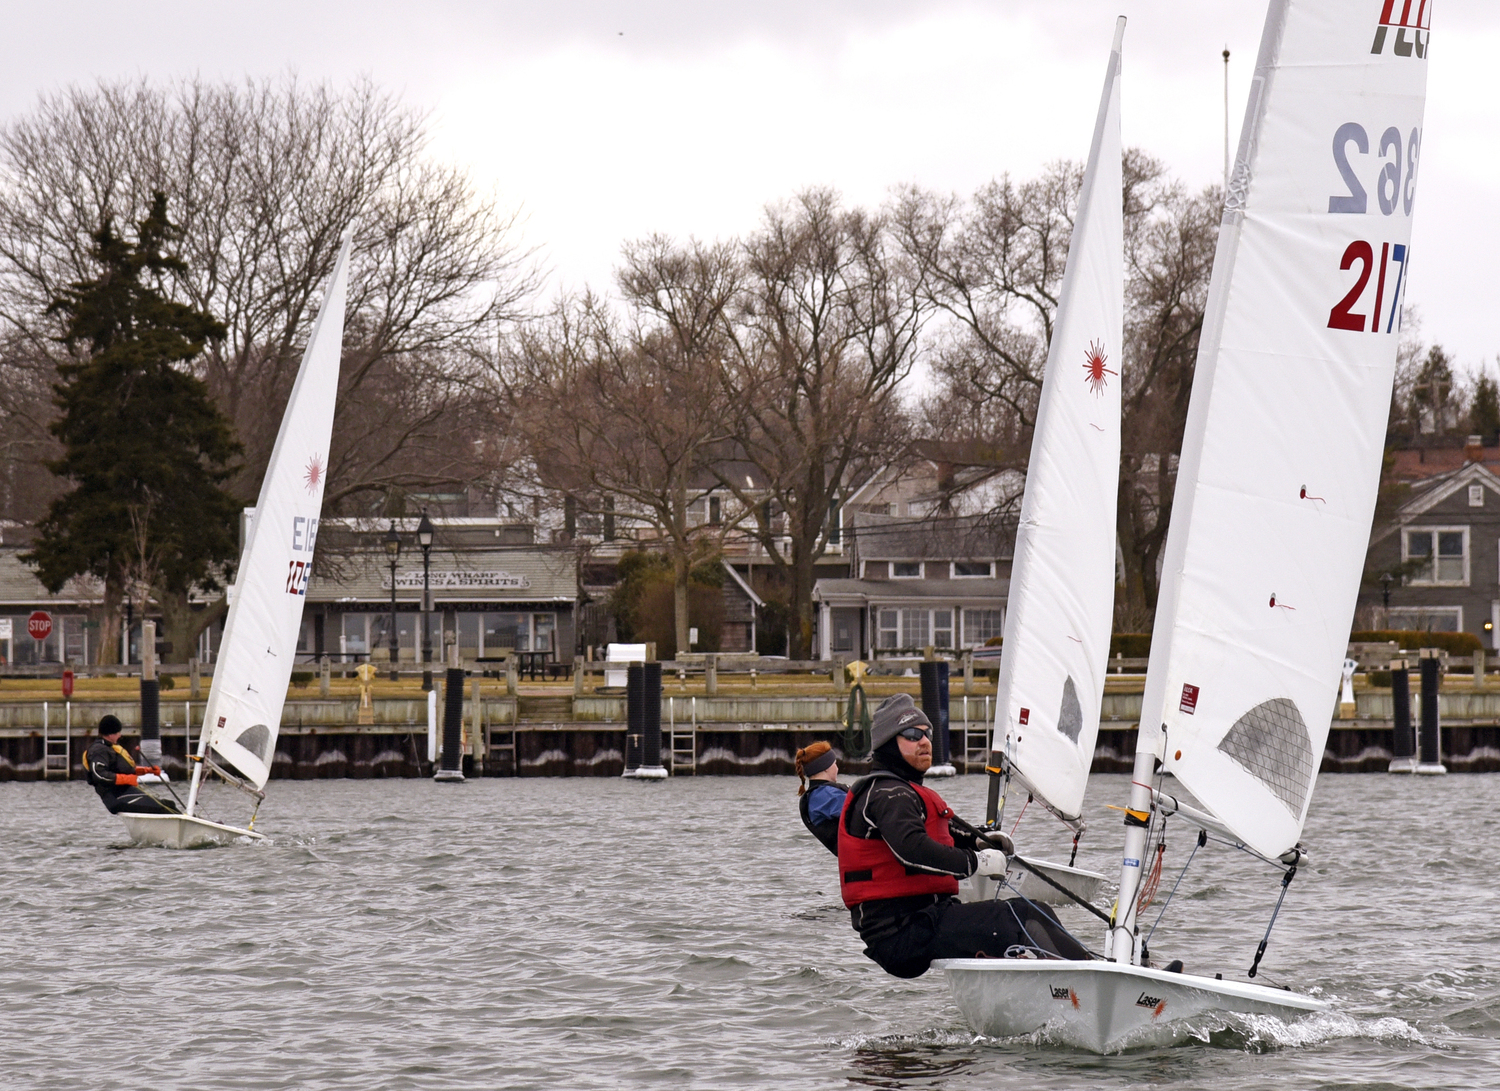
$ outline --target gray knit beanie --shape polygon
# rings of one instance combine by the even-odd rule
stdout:
[[[911,694],[901,693],[887,698],[877,708],[872,716],[871,739],[872,749],[878,749],[896,736],[898,732],[908,727],[919,726],[931,729],[932,725],[927,716],[917,708]]]

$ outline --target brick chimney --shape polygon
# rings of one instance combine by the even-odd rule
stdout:
[[[1482,462],[1484,458],[1482,435],[1469,435],[1466,441],[1464,452],[1466,462]]]

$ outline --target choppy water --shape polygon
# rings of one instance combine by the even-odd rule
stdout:
[[[1328,776],[1320,782],[1306,838],[1316,858],[1296,879],[1262,970],[1267,977],[1335,999],[1338,1012],[1286,1027],[1272,1019],[1201,1028],[1177,1045],[1100,1058],[1037,1041],[976,1039],[962,1024],[940,973],[897,982],[866,961],[837,898],[834,862],[799,826],[790,778],[720,778],[645,784],[600,780],[274,782],[260,824],[273,843],[188,852],[128,847],[121,828],[83,784],[0,784],[0,911],[11,949],[0,970],[0,1086],[7,1088],[448,1088],[1091,1087],[1439,1088],[1492,1086],[1500,1069],[1500,954],[1494,910],[1500,847],[1492,832],[1500,776]],[[1190,971],[1242,976],[1269,916],[1278,877],[1263,865],[1210,844],[1195,863],[1152,946],[1158,958],[1183,957]],[[1097,777],[1089,798],[1097,814],[1078,863],[1113,871],[1123,777]],[[1054,857],[1066,850],[1060,829],[1033,811],[1021,824],[1021,844]],[[975,776],[937,785],[962,813],[982,812],[984,780]],[[1167,888],[1192,839],[1185,830],[1169,842]],[[1093,942],[1092,918],[1067,916]]]

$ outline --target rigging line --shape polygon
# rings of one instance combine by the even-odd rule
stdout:
[[[1037,877],[1063,894],[1073,902],[1083,907],[1096,916],[1109,923],[1110,916],[1089,902],[1085,900],[1035,867],[1028,861],[1018,855],[1012,855],[1010,859]],[[950,817],[950,821],[955,822],[965,831],[990,844],[984,833],[955,814]]]
[[[1028,795],[1028,798],[1017,817],[1012,827],[1011,834],[1013,836],[1030,803],[1033,799],[1033,795]]]
[[[1294,862],[1287,870],[1282,880],[1280,893],[1265,934],[1258,947],[1251,967],[1248,972],[1249,978],[1254,978],[1266,949],[1270,935],[1278,916],[1289,886],[1297,871],[1297,866]]]
[[[1095,960],[1104,961],[1103,956],[1086,945],[1053,915],[1049,915],[1036,903],[1026,897],[1016,885],[1011,883],[1008,879],[1001,879],[1001,885],[1014,891],[1018,899],[1024,901],[1035,910],[1056,924],[1059,929],[1087,952]],[[1012,907],[1012,913],[1025,935],[1035,943],[1018,916]],[[1049,953],[1047,957],[1058,958],[1062,956]],[[995,900],[1000,900],[998,886]]]
[[[1240,843],[1217,837],[1208,836],[1208,840],[1213,842],[1247,854],[1273,868],[1280,870],[1285,865],[1269,859]],[[1207,835],[1206,830],[1201,831]]]
[[[1142,946],[1148,946],[1167,909],[1188,869],[1192,862],[1197,850],[1205,845],[1207,840],[1207,832],[1200,829],[1198,837],[1192,850],[1167,898],[1163,903],[1156,919]]]

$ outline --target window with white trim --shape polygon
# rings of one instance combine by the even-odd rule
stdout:
[[[955,622],[958,612],[952,607],[881,607],[873,610],[875,617],[876,649],[886,651],[902,650],[911,651],[931,646],[946,649],[956,648]]]
[[[993,561],[953,561],[951,569],[951,578],[988,578],[993,576]]]
[[[933,609],[932,614],[932,626],[933,638],[931,642],[936,648],[955,648],[953,624],[954,614],[953,609]]]
[[[1402,559],[1410,566],[1407,581],[1411,585],[1447,586],[1466,586],[1469,582],[1468,527],[1407,527],[1402,536]]]
[[[999,609],[981,608],[964,608],[963,613],[963,644],[968,647],[976,647],[984,645],[989,639],[1003,635],[1003,611]]]
[[[1468,488],[1468,507],[1484,507],[1484,494],[1485,490],[1483,485],[1470,485]]]
[[[923,562],[915,562],[893,561],[891,565],[891,579],[918,579],[923,577]]]
[[[902,647],[910,649],[922,648],[931,643],[929,636],[931,629],[930,611],[926,609],[907,608],[901,610],[901,619]]]
[[[1388,624],[1391,629],[1430,632],[1463,632],[1463,610],[1460,606],[1447,607],[1435,606],[1431,607],[1391,607],[1388,611]]]

